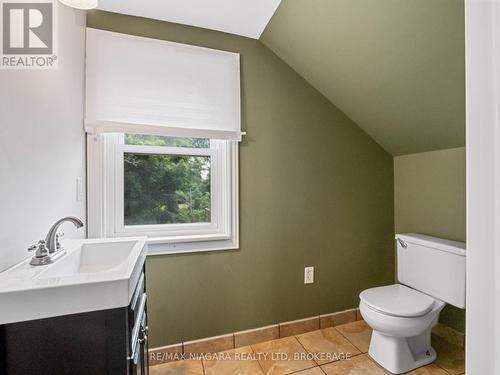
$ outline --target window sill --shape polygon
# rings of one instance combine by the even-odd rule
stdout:
[[[154,236],[148,237],[148,244],[152,245],[155,244],[169,244],[192,243],[201,243],[215,241],[224,241],[231,240],[230,234],[224,233],[214,233],[210,234],[191,235],[179,236],[168,236],[164,237],[158,236],[159,237]]]
[[[161,242],[161,239],[155,238],[149,238],[146,242],[148,245],[148,249],[147,256],[179,254],[188,253],[197,253],[214,251],[237,250],[239,249],[239,242],[237,238],[196,242],[178,242],[174,243],[170,242]]]

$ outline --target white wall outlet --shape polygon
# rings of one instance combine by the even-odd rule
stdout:
[[[305,267],[304,272],[304,284],[310,284],[314,283],[314,267],[312,266],[308,266],[310,267]]]

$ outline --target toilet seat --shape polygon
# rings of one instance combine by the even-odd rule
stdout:
[[[434,299],[418,291],[399,284],[392,285],[367,289],[360,294],[360,300],[370,308],[387,315],[410,318],[423,316],[431,311],[435,303]]]

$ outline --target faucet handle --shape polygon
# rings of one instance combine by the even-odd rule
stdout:
[[[45,241],[43,240],[39,240],[37,244],[34,244],[28,247],[27,251],[30,252],[34,251],[41,247],[45,245]]]
[[[61,243],[59,241],[63,236],[64,238],[65,233],[63,231],[59,231],[56,235],[55,237],[56,239],[56,250],[60,250],[62,247]]]
[[[40,257],[44,257],[48,255],[48,249],[46,246],[46,242],[43,240],[41,240],[36,244],[31,245],[28,249],[29,252],[34,251],[36,250],[35,257],[40,258]]]
[[[35,251],[38,247],[38,245],[36,244],[32,244],[34,245],[29,246],[27,250],[29,252]]]

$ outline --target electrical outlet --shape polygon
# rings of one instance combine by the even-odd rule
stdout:
[[[312,266],[308,266],[310,267],[305,267],[304,272],[304,284],[310,284],[314,283],[314,267]]]

